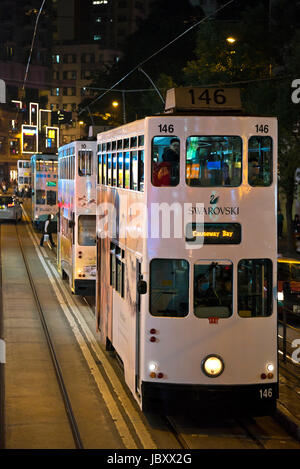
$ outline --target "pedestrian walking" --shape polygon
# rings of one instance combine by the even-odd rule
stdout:
[[[43,247],[43,244],[45,239],[45,235],[48,235],[49,240],[52,247],[54,247],[56,246],[53,240],[51,231],[50,229],[51,215],[49,214],[44,226],[43,234],[40,241],[40,246]]]
[[[282,214],[280,209],[278,209],[277,218],[278,237],[280,239],[282,239],[283,223],[284,218],[283,214]]]

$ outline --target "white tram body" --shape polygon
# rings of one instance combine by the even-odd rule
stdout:
[[[95,168],[96,142],[91,140],[83,141],[79,140],[65,145],[59,148],[58,155],[59,174],[58,193],[59,221],[57,235],[57,256],[58,268],[62,276],[68,275],[70,287],[75,294],[90,295],[95,295],[96,271],[96,172]]]
[[[31,167],[30,160],[18,160],[18,164],[17,169],[18,167],[17,176],[17,185],[18,193],[20,194],[24,192],[25,191],[29,191],[31,187]]]
[[[58,174],[58,168],[57,155],[53,154],[34,154],[31,158],[32,188],[32,212],[31,214],[33,223],[37,228],[42,229],[45,221],[48,215],[51,214],[54,222],[56,221],[57,207],[57,196]]]
[[[97,270],[96,303],[97,326],[102,342],[114,348],[123,362],[126,382],[143,410],[180,409],[191,403],[193,409],[211,413],[226,410],[231,413],[261,415],[274,411],[278,395],[277,334],[277,300],[276,296],[277,268],[276,222],[277,178],[277,119],[236,115],[194,115],[190,114],[149,117],[98,135],[97,230]],[[179,163],[173,164],[172,158],[163,157],[166,148],[174,138],[180,143]]]

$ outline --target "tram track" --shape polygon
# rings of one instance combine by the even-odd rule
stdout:
[[[67,416],[73,437],[76,449],[83,449],[83,445],[77,422],[73,411],[71,403],[64,380],[61,368],[49,330],[45,316],[38,295],[25,253],[21,240],[18,226],[16,224],[16,233],[21,253],[28,277],[33,296],[41,322],[42,327],[50,354],[59,387]]]
[[[197,431],[196,429],[197,435],[192,435],[197,441],[196,446],[191,443],[191,435],[188,434],[180,429],[180,425],[178,425],[176,420],[171,417],[167,417],[167,421],[165,423],[166,430],[172,434],[174,442],[174,447],[179,449],[186,450],[194,449],[196,448],[203,449],[206,447],[201,445],[205,444],[205,436],[206,428],[201,426]],[[242,447],[249,447],[250,443],[248,442],[253,442],[253,446],[261,449],[265,448],[264,442],[266,438],[271,438],[268,434],[261,439],[259,433],[257,435],[256,432],[255,420],[250,428],[246,429],[239,425],[244,430],[237,435],[234,432],[234,428],[231,432],[229,427],[228,430],[228,434],[222,435],[222,428],[217,426],[214,429],[216,435],[219,439],[218,443],[221,447],[223,438],[226,445],[226,439],[229,440],[234,437],[238,440],[240,445],[246,445]],[[95,348],[93,354],[97,360],[99,370],[102,370],[103,366],[103,357],[99,355],[98,349]],[[158,444],[157,448],[165,448],[154,432],[153,435]],[[46,261],[48,266],[54,273],[55,266],[52,260],[50,265],[50,258]],[[26,254],[23,248],[19,233],[18,234],[18,240],[26,261]],[[67,302],[70,296],[74,302],[76,298],[66,293],[65,301]],[[144,448],[150,449],[149,446],[150,440],[148,440],[143,444]],[[135,426],[135,431],[138,436],[140,436],[138,429],[139,427]],[[125,417],[127,421],[129,415]],[[90,346],[92,352],[93,346]],[[245,422],[246,428],[248,422]],[[15,230],[19,230],[18,226]],[[153,432],[153,427],[150,431]],[[116,385],[112,385],[113,388]]]
[[[123,444],[125,448],[130,449],[136,448],[155,449],[156,445],[153,441],[149,431],[146,427],[141,414],[137,411],[136,406],[131,403],[123,386],[113,371],[107,357],[101,349],[94,335],[91,331],[88,325],[88,318],[84,316],[81,311],[82,304],[85,304],[85,310],[89,309],[88,316],[89,318],[94,317],[91,304],[85,299],[79,300],[76,296],[72,295],[67,284],[62,282],[51,255],[47,252],[47,248],[42,252],[36,244],[39,238],[30,225],[30,221],[24,208],[24,218],[28,223],[26,228],[37,253],[45,270],[54,291],[54,295],[58,302],[62,310],[62,317],[68,324],[75,337],[78,346],[88,370],[90,376],[92,376],[97,388],[99,395],[104,401],[107,409],[103,412],[109,414]],[[85,441],[90,441],[89,436],[84,432]],[[80,426],[85,423],[80,421]],[[73,388],[74,383],[69,385]],[[77,392],[73,389],[72,394]]]

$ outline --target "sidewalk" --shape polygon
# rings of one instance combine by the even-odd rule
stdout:
[[[279,387],[280,389],[279,400],[277,404],[277,408],[276,417],[285,428],[296,438],[300,441],[300,402],[294,399],[290,392],[288,384],[285,379],[280,377],[279,380]],[[300,254],[295,249],[292,254],[288,252],[287,247],[287,238],[285,237],[278,240],[278,255],[281,257],[285,257],[295,259],[300,261]]]

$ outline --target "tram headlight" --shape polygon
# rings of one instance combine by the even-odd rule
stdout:
[[[224,363],[221,357],[216,355],[208,355],[202,362],[202,370],[207,376],[212,377],[216,377],[221,375],[224,370]]]
[[[149,366],[148,364],[149,370],[150,372],[154,372],[157,371],[158,367],[157,363],[155,362],[149,362]]]
[[[270,372],[270,373],[274,371],[274,365],[272,363],[268,363],[270,364],[267,364],[267,371]]]

